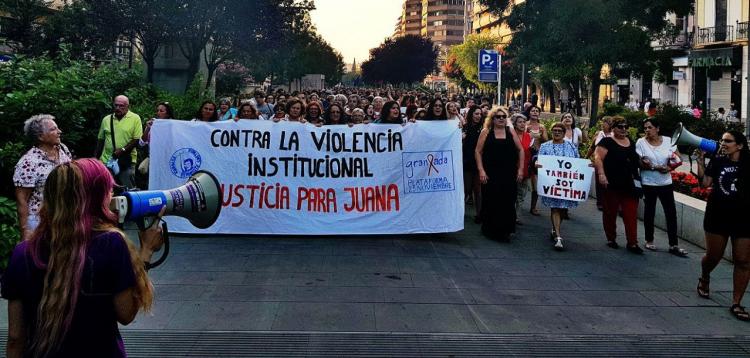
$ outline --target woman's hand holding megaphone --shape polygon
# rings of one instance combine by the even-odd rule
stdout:
[[[701,160],[705,159],[705,152],[699,149],[695,149],[693,153],[696,158],[696,159]]]
[[[160,250],[164,243],[164,239],[162,230],[161,219],[166,210],[166,206],[163,206],[159,213],[153,222],[152,225],[145,229],[139,231],[140,251],[141,258],[143,259],[144,263],[150,263],[153,253]]]

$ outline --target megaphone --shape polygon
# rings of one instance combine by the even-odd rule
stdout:
[[[711,154],[715,154],[719,148],[718,142],[698,136],[685,129],[681,121],[672,136],[671,143],[672,146],[681,145],[688,145],[696,147],[705,152]]]
[[[110,202],[110,209],[118,214],[118,221],[122,224],[128,221],[135,222],[141,230],[153,224],[153,220],[157,217],[162,207],[166,206],[165,216],[179,216],[185,218],[194,226],[201,229],[209,228],[217,219],[221,210],[221,194],[220,183],[214,175],[207,171],[197,171],[187,181],[184,185],[173,189],[165,190],[137,191],[128,191],[112,198]],[[159,260],[153,263],[149,267],[156,267],[165,260],[169,249],[167,223],[163,223],[164,239],[164,252]]]
[[[167,190],[135,191],[124,192],[121,196],[113,197],[109,207],[118,213],[120,223],[127,221],[138,222],[142,219],[156,216],[162,207],[166,205],[165,216],[178,216],[186,218],[193,226],[202,229],[210,227],[219,216],[221,208],[221,191],[219,182],[214,175],[206,171],[198,171],[192,175],[184,185],[176,188]]]

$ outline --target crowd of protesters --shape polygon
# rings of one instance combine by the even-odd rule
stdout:
[[[650,117],[641,123],[644,136],[634,143],[628,135],[628,123],[620,116],[601,118],[600,129],[591,143],[571,112],[564,113],[559,121],[547,126],[540,118],[542,110],[531,103],[505,108],[491,105],[490,98],[391,90],[338,89],[333,91],[255,92],[251,99],[203,101],[191,120],[204,122],[258,120],[308,123],[315,126],[373,124],[409,125],[418,120],[452,120],[462,128],[465,204],[473,205],[482,234],[493,240],[508,241],[521,223],[518,212],[530,191],[530,215],[539,216],[538,202],[550,209],[550,236],[554,249],[564,249],[562,223],[579,202],[543,196],[540,201],[536,188],[540,165],[536,159],[540,155],[576,158],[585,151],[596,171],[596,197],[608,246],[618,250],[616,222],[619,213],[624,222],[627,251],[643,255],[637,236],[637,206],[645,196],[645,248],[655,251],[654,222],[656,200],[660,200],[666,216],[670,253],[684,257],[688,253],[678,246],[676,213],[670,173],[681,164],[669,137],[660,135],[658,120]],[[148,277],[140,264],[162,245],[155,227],[141,232],[143,246],[140,252],[125,242],[107,205],[115,183],[127,188],[136,188],[135,173],[147,174],[148,163],[138,162],[137,152],[148,153],[153,121],[175,119],[169,102],[155,105],[153,118],[145,121],[129,110],[129,98],[117,95],[112,113],[101,120],[95,158],[75,160],[61,140],[61,133],[52,115],[36,115],[25,121],[24,133],[35,145],[19,160],[14,177],[23,242],[16,248],[3,279],[2,294],[9,302],[9,346],[42,355],[64,352],[74,353],[86,335],[80,321],[97,328],[97,350],[105,355],[124,353],[115,322],[130,323],[137,311],[151,306],[152,294]],[[740,304],[750,278],[750,227],[741,219],[750,197],[750,153],[745,135],[732,131],[722,134],[719,152],[706,167],[702,151],[697,172],[704,186],[713,188],[708,201],[704,223],[707,248],[697,288],[699,297],[709,298],[710,274],[720,260],[728,241],[734,246],[734,292],[730,312],[740,320],[750,320],[750,316]],[[64,294],[67,290],[81,291],[82,280],[93,280],[94,297]],[[117,263],[103,273],[86,263],[92,258]],[[94,307],[78,308],[87,304],[106,306],[101,313]],[[19,320],[33,329],[29,338]],[[105,300],[115,301],[114,309]]]

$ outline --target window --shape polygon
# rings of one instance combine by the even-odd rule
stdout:
[[[429,11],[426,15],[430,17],[433,16],[454,15],[459,15],[463,16],[465,14],[464,13],[463,9],[450,9],[446,10]]]
[[[432,6],[451,5],[464,5],[465,0],[433,0],[428,2],[428,6]]]
[[[428,26],[463,26],[465,21],[461,20],[452,20],[448,19],[450,20],[439,20],[428,22]]]
[[[118,59],[122,60],[126,60],[130,58],[132,49],[132,44],[128,39],[124,38],[118,38],[115,44],[114,54]]]

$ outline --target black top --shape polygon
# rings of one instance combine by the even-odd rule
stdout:
[[[608,151],[603,163],[604,171],[608,181],[608,190],[613,190],[630,194],[633,194],[635,186],[633,182],[634,178],[640,178],[639,171],[639,157],[635,149],[635,144],[628,138],[629,147],[624,147],[619,144],[611,137],[605,137],[597,144]]]
[[[403,124],[403,120],[399,119],[395,120],[386,120],[384,116],[383,118],[382,116],[377,120],[372,123],[381,124]]]
[[[730,205],[735,205],[740,203],[740,191],[738,190],[739,172],[739,162],[733,162],[727,157],[722,156],[716,158],[711,161],[706,169],[705,175],[713,178],[712,191],[708,200],[711,204]]]
[[[59,350],[55,356],[64,357],[126,357],[124,347],[117,323],[117,319],[113,301],[115,295],[136,285],[136,279],[129,252],[125,239],[116,231],[95,234],[88,244],[78,297],[72,321]],[[27,339],[34,338],[38,310],[43,294],[46,269],[37,267],[32,258],[28,241],[23,241],[15,248],[6,271],[2,278],[2,297],[11,300],[19,300],[23,302],[24,317]],[[47,253],[41,260],[48,261]]]
[[[475,156],[475,151],[478,140],[482,129],[482,125],[468,125],[463,128],[466,136],[463,140],[462,146],[463,152],[463,158],[464,170],[470,170],[477,171],[477,166]]]

